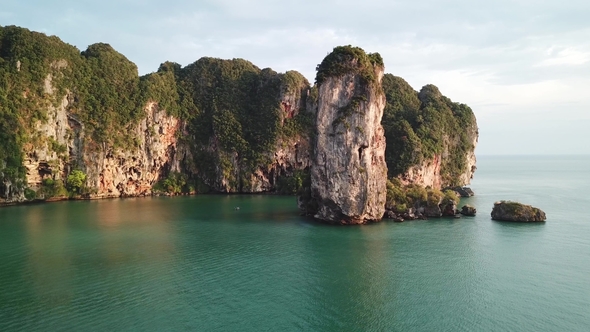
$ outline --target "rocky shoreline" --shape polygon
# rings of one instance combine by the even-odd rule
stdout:
[[[400,211],[393,207],[387,207],[383,217],[384,219],[388,219],[397,222],[402,222],[410,220],[426,220],[430,218],[435,218],[448,217],[459,218],[462,216],[475,216],[477,212],[476,208],[467,204],[458,209],[458,199],[449,199],[446,197],[433,202],[432,200],[420,201],[416,202],[414,206],[404,211]],[[445,190],[445,196],[448,196],[449,192],[455,193],[456,197],[461,197],[465,198],[474,196],[474,192],[469,187],[452,187]]]

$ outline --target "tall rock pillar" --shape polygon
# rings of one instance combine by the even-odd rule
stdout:
[[[316,219],[331,223],[350,224],[359,224],[382,219],[386,198],[387,167],[385,160],[385,139],[381,121],[386,100],[381,85],[384,69],[382,58],[379,54],[367,54],[360,48],[345,46],[336,48],[319,64],[316,80],[319,90],[316,123],[316,134],[311,166],[311,183],[310,198],[314,211],[310,211]]]

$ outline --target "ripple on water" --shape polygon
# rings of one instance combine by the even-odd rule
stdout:
[[[481,159],[473,186],[477,196],[462,201],[479,209],[477,217],[368,225],[360,227],[332,227],[300,219],[293,198],[273,196],[212,196],[71,202],[0,209],[0,331],[63,330],[295,330],[504,331],[585,331],[590,324],[590,284],[587,277],[590,273],[590,222],[578,207],[590,205],[589,198],[571,193],[590,186],[590,167],[563,166],[573,170],[571,176],[545,165],[529,175],[530,161]],[[490,221],[489,213],[495,200],[513,198],[546,210],[549,220],[541,224],[516,224]]]

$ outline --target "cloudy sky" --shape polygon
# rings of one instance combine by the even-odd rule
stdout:
[[[590,154],[590,1],[586,0],[499,0],[491,1],[469,0],[423,0],[419,1],[365,0],[361,1],[337,0],[198,0],[194,1],[116,0],[91,1],[77,0],[3,0],[0,9],[0,25],[17,25],[58,37],[82,50],[94,42],[106,42],[137,64],[141,75],[157,70],[159,64],[167,60],[187,65],[204,56],[224,58],[246,58],[261,68],[270,67],[277,71],[298,70],[313,82],[316,66],[335,46],[351,44],[382,55],[388,72],[404,78],[418,91],[425,84],[434,84],[452,100],[468,104],[475,112],[480,130],[480,139],[476,154]]]

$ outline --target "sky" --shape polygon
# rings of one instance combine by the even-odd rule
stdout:
[[[163,61],[173,61],[185,66],[204,56],[228,59],[245,58],[261,68],[269,67],[279,72],[298,70],[313,84],[316,66],[335,46],[353,45],[382,55],[387,72],[403,78],[416,90],[427,84],[434,84],[451,100],[469,105],[476,115],[480,134],[476,155],[590,154],[590,12],[590,0],[545,1],[541,0],[453,0],[396,1],[392,0],[281,0],[198,0],[194,1],[116,0],[91,1],[79,0],[3,0],[0,9],[0,26],[15,25],[57,36],[82,50],[96,42],[108,43],[138,66],[140,75],[154,72]]]

